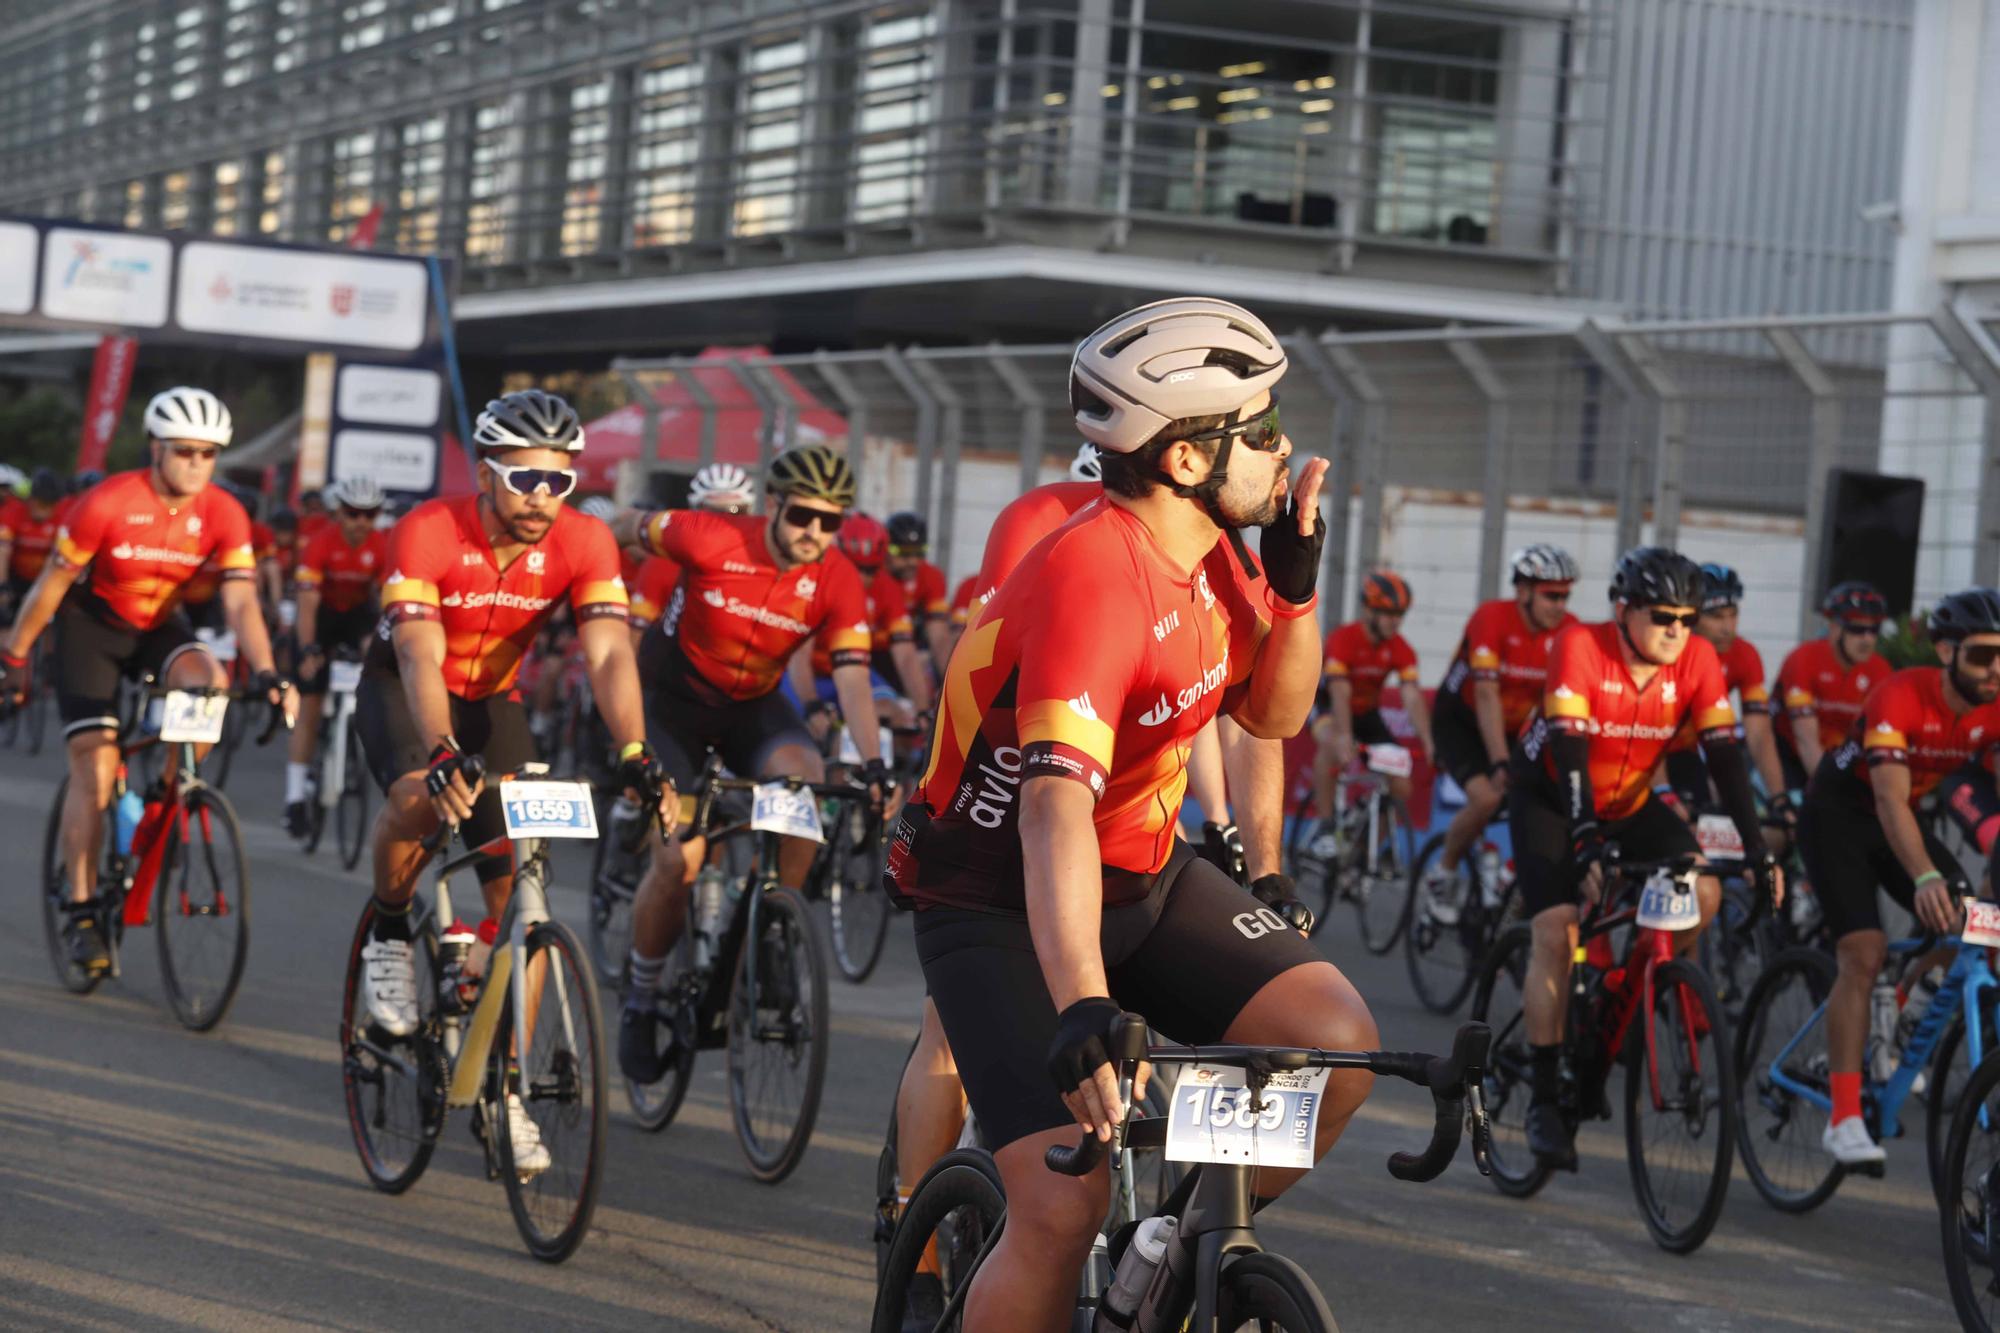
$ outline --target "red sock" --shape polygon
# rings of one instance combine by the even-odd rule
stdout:
[[[1832,1111],[1830,1123],[1836,1124],[1844,1120],[1861,1115],[1861,1074],[1857,1071],[1848,1073],[1832,1072],[1829,1077],[1832,1102]]]

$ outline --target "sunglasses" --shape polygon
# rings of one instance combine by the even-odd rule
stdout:
[[[1699,620],[1699,612],[1693,612],[1678,614],[1657,608],[1649,608],[1648,613],[1653,626],[1664,629],[1677,624],[1686,629],[1693,629]]]
[[[1841,632],[1846,635],[1868,637],[1878,637],[1881,631],[1879,623],[1842,623]]]
[[[1276,452],[1283,438],[1278,399],[1274,393],[1266,411],[1261,416],[1185,437],[1191,442],[1235,436],[1247,447],[1262,452]]]
[[[220,450],[216,447],[205,447],[175,444],[168,446],[170,452],[177,458],[184,461],[213,461],[218,457]]]
[[[1958,660],[1965,665],[1980,669],[1990,668],[1996,661],[2000,661],[2000,645],[1984,644],[1980,645],[1961,645],[1957,652]]]
[[[893,545],[888,548],[891,556],[899,558],[922,557],[927,554],[928,547],[923,545],[909,546],[899,546]]]
[[[354,520],[373,521],[379,511],[358,509],[343,506],[338,512],[341,519]]]
[[[786,507],[782,514],[784,521],[790,526],[804,530],[816,527],[829,535],[837,533],[845,520],[845,515],[837,512],[828,512],[794,504]]]
[[[1568,602],[1571,597],[1571,592],[1567,590],[1538,590],[1535,595],[1541,600],[1556,604],[1562,604]]]
[[[484,463],[500,478],[508,491],[518,496],[527,496],[543,490],[553,498],[563,498],[570,494],[578,485],[578,475],[574,470],[513,467],[488,459]]]

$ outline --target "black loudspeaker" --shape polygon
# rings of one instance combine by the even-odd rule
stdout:
[[[1922,479],[1835,468],[1829,472],[1815,602],[1830,586],[1855,579],[1873,585],[1886,599],[1893,614],[1904,616],[1912,607],[1918,544],[1926,485]]]

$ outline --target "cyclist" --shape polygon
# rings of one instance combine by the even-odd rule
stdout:
[[[1852,581],[1835,585],[1827,593],[1820,608],[1829,625],[1827,636],[1800,644],[1784,660],[1774,685],[1775,709],[1782,708],[1786,722],[1775,730],[1785,786],[1796,802],[1826,752],[1839,747],[1847,737],[1870,688],[1888,676],[1894,668],[1877,651],[1881,625],[1889,613],[1886,599],[1868,583]]]
[[[1782,896],[1782,874],[1760,839],[1758,817],[1719,660],[1711,644],[1692,633],[1705,592],[1702,571],[1692,560],[1664,547],[1639,547],[1620,557],[1611,586],[1612,617],[1604,623],[1570,625],[1558,633],[1549,656],[1541,709],[1515,751],[1509,789],[1511,832],[1524,905],[1532,919],[1533,947],[1524,988],[1523,1019],[1534,1065],[1526,1135],[1535,1157],[1553,1166],[1575,1170],[1575,1151],[1560,1106],[1560,1047],[1580,897],[1596,901],[1612,846],[1628,861],[1646,861],[1699,854],[1692,828],[1651,793],[1650,777],[1667,744],[1683,725],[1693,726],[1723,804],[1742,837],[1748,870],[1774,903]],[[1720,903],[1720,882],[1703,875],[1698,890],[1704,927]],[[1681,952],[1693,947],[1700,932],[1688,931],[1675,942]]]
[[[914,727],[917,713],[929,711],[932,696],[930,678],[917,652],[913,618],[904,600],[903,585],[883,567],[889,535],[885,525],[864,514],[855,513],[843,524],[837,539],[838,549],[857,567],[864,584],[864,598],[871,630],[871,693],[879,708],[897,727]],[[798,706],[803,699],[802,714],[811,726],[822,712],[836,711],[830,654],[823,641],[801,647],[791,660],[785,685],[790,701]]]
[[[1122,1006],[1139,1010],[1176,1040],[1266,1042],[1331,1048],[1373,1044],[1374,1024],[1355,989],[1278,916],[1173,837],[1189,741],[1224,706],[1258,736],[1288,736],[1304,725],[1319,668],[1314,584],[1323,529],[1316,510],[1325,460],[1307,462],[1289,506],[1288,454],[1273,395],[1287,357],[1262,320],[1228,301],[1186,297],[1153,303],[1118,317],[1083,341],[1073,359],[1071,399],[1079,429],[1103,450],[1104,498],[1037,545],[975,617],[951,663],[928,771],[890,840],[889,878],[917,904],[918,953],[977,1117],[1005,1182],[1009,1222],[973,1282],[964,1312],[967,1330],[1068,1328],[1077,1275],[1107,1204],[1106,1170],[1076,1180],[1047,1170],[1044,1149],[1075,1139],[1078,1124],[1106,1139],[1122,1111],[1104,1045]],[[1226,568],[1225,530],[1260,525],[1267,587],[1260,607]],[[1317,1148],[1330,1146],[1367,1093],[1369,1079],[1336,1074],[1328,1083]],[[1264,1172],[1258,1193],[1274,1197],[1297,1173]]]
[[[0,619],[11,619],[46,562],[54,546],[64,495],[63,480],[52,470],[44,467],[35,470],[26,497],[13,496],[0,505],[0,574],[4,574],[4,585],[0,587]]]
[[[263,591],[270,605],[279,605],[291,592],[303,546],[298,515],[289,508],[279,507],[271,512],[268,527],[263,528],[269,539],[262,545],[269,550],[268,557],[260,558],[260,576],[264,583]],[[315,539],[332,525],[323,525],[314,532]]]
[[[887,565],[889,574],[899,583],[910,615],[935,667],[941,673],[948,658],[952,639],[948,586],[943,570],[928,560],[929,547],[928,526],[922,515],[906,510],[890,514],[886,524],[888,535]]]
[[[682,786],[691,785],[711,747],[737,774],[823,780],[821,755],[799,714],[778,689],[787,664],[808,637],[823,641],[838,702],[862,757],[866,784],[879,792],[888,788],[869,676],[871,633],[860,574],[832,545],[854,504],[857,484],[845,458],[824,445],[804,445],[777,456],[766,472],[764,514],[665,510],[621,513],[614,528],[621,543],[679,562],[683,576],[668,611],[640,648],[649,728],[667,772]],[[645,1085],[659,1081],[667,1056],[657,1048],[655,989],[687,918],[688,866],[700,866],[705,849],[699,842],[662,839],[656,834],[633,908],[633,940],[620,1027],[620,1067],[627,1077]],[[789,838],[781,847],[779,877],[787,886],[801,887],[814,859],[815,843]]]
[[[1444,843],[1424,882],[1426,898],[1449,909],[1453,883],[1463,856],[1499,811],[1506,796],[1510,747],[1541,699],[1550,648],[1558,631],[1579,622],[1567,609],[1578,566],[1566,549],[1534,543],[1515,552],[1510,562],[1514,596],[1483,603],[1472,615],[1437,693],[1431,727],[1436,761],[1461,789],[1466,801],[1447,826]]]
[[[1769,711],[1769,697],[1762,659],[1755,647],[1737,633],[1739,609],[1744,589],[1739,574],[1727,565],[1703,563],[1704,593],[1695,632],[1715,647],[1721,662],[1725,683],[1740,701],[1741,733],[1756,775],[1763,782],[1771,812],[1790,826],[1795,820],[1795,809],[1784,781]],[[1656,783],[1656,795],[1675,794],[1692,809],[1710,803],[1712,790],[1707,772],[1701,761],[1692,730],[1684,727],[1670,746],[1664,762],[1665,793]]]
[[[728,514],[741,514],[749,512],[755,504],[754,484],[748,472],[737,464],[715,463],[700,468],[691,479],[688,495],[689,508]]]
[[[1363,618],[1341,626],[1328,635],[1324,645],[1323,712],[1312,728],[1317,744],[1312,767],[1316,802],[1326,831],[1315,841],[1314,854],[1328,860],[1337,852],[1331,826],[1336,775],[1357,759],[1357,745],[1402,745],[1379,711],[1383,690],[1394,678],[1406,713],[1428,761],[1432,751],[1430,720],[1418,679],[1416,654],[1400,633],[1400,626],[1412,603],[1411,589],[1400,575],[1381,569],[1362,579]],[[1406,805],[1412,788],[1408,777],[1390,776],[1386,780],[1391,797]]]
[[[285,831],[293,837],[304,837],[310,827],[306,800],[311,762],[319,736],[324,699],[329,687],[332,654],[341,648],[360,649],[365,643],[378,618],[377,595],[387,570],[387,537],[374,526],[385,499],[379,485],[366,476],[352,476],[332,487],[336,503],[335,522],[324,528],[298,556],[296,570],[300,689],[305,701],[300,721],[291,737],[285,780]]]
[[[177,593],[213,553],[222,569],[222,606],[258,689],[291,720],[298,706],[295,691],[273,668],[269,638],[251,581],[254,567],[249,519],[239,503],[213,483],[218,457],[234,436],[230,412],[214,395],[203,389],[177,386],[153,396],[143,415],[151,460],[146,468],[118,474],[87,491],[66,514],[53,553],[27,594],[0,657],[0,697],[15,702],[26,693],[27,659],[37,638],[53,620],[57,626],[54,666],[69,763],[69,783],[62,813],[62,845],[75,901],[94,896],[99,838],[119,759],[117,698],[120,680],[151,672],[166,686],[183,689],[226,686],[222,668],[197,640],[177,605]],[[98,976],[109,966],[108,948],[92,918],[74,916],[68,929],[71,956],[79,968]]]
[[[1966,827],[1982,850],[1990,849],[1993,829],[1985,826],[2000,811],[1991,774],[1979,761],[1990,759],[2000,732],[2000,591],[1975,587],[1945,598],[1930,615],[1930,633],[1940,665],[1899,669],[1870,688],[1847,740],[1823,757],[1808,786],[1799,827],[1801,854],[1835,941],[1839,972],[1827,1002],[1826,1029],[1832,1111],[1821,1140],[1827,1152],[1844,1166],[1880,1163],[1886,1153],[1869,1135],[1861,1104],[1862,1062],[1869,1029],[1870,995],[1888,948],[1877,908],[1878,885],[1930,930],[1947,935],[1957,931],[1962,897],[1971,892],[1965,870],[1919,816],[1929,797]]]

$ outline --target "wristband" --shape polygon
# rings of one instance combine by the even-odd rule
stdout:
[[[1942,883],[1945,878],[1940,871],[1934,869],[1917,877],[1912,884],[1914,888],[1920,889],[1929,883],[1934,881]]]
[[[1275,620],[1291,620],[1314,614],[1317,606],[1317,589],[1309,600],[1303,603],[1293,603],[1275,594],[1267,584],[1265,598],[1266,608]]]
[[[1490,762],[1488,767],[1485,771],[1488,776],[1496,775],[1509,767],[1510,761],[1506,756]]]
[[[430,766],[434,767],[444,760],[462,754],[462,750],[454,735],[443,736],[431,753],[429,761]]]
[[[20,668],[27,666],[27,658],[14,655],[11,651],[0,650],[0,662],[11,668]]]
[[[1656,796],[1663,797],[1668,797],[1674,795],[1674,790],[1671,784],[1667,783],[1661,783],[1652,786],[1651,791]]]
[[[624,745],[621,749],[618,756],[620,764],[627,761],[644,752],[646,748],[646,742],[642,740],[635,740]]]

